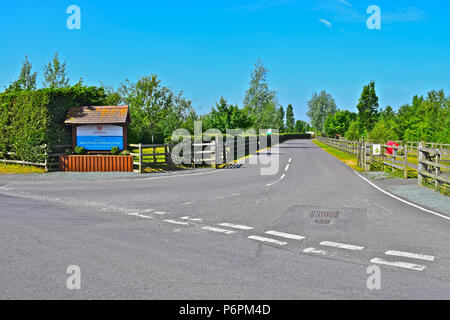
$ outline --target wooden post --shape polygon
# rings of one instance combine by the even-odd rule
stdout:
[[[211,168],[216,169],[217,157],[217,142],[214,142],[213,146],[212,144],[211,147],[211,160],[212,160],[211,164]]]
[[[156,155],[155,156],[156,151],[156,147],[154,146],[152,147],[153,155],[153,163],[154,165],[157,164]]]
[[[439,165],[441,156],[440,151],[442,151],[437,148],[436,149],[436,154],[435,161],[437,165],[435,168],[435,174],[436,176],[440,176],[441,172]],[[440,181],[437,179],[435,179],[435,187],[438,191],[440,187]]]
[[[418,149],[418,184],[419,186],[423,186],[423,181],[424,179],[422,174],[420,173],[424,170],[424,166],[423,163],[420,162],[424,160],[424,154],[422,150],[423,146],[423,142],[419,142]]]
[[[140,142],[139,147],[139,173],[142,174],[143,172],[143,152],[142,145]]]
[[[408,177],[408,147],[405,143],[404,148],[404,178],[407,179]]]

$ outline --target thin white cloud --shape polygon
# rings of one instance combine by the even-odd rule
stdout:
[[[332,28],[332,24],[328,21],[324,19],[321,19],[320,17],[319,21],[325,25],[330,28]]]
[[[345,5],[349,7],[353,7],[352,4],[351,4],[348,2],[344,0],[339,0],[340,3]]]
[[[406,9],[398,10],[397,12],[391,13],[387,12],[385,13],[384,14],[382,10],[382,21],[385,23],[401,23],[414,22],[423,21],[427,20],[428,16],[426,12],[419,9],[415,7],[410,7]]]

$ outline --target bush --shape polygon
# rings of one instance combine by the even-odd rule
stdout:
[[[70,128],[63,123],[69,109],[76,106],[97,105],[103,105],[108,104],[108,97],[103,88],[93,87],[86,87],[79,84],[69,88],[51,89],[6,91],[0,94],[0,154],[10,152],[15,153],[18,159],[36,162],[45,160],[44,152],[53,153],[52,146],[72,144]]]
[[[119,147],[115,146],[113,147],[112,147],[110,152],[111,152],[112,155],[119,155],[121,151],[120,151]]]
[[[82,147],[76,146],[74,150],[74,153],[77,155],[82,155],[86,154],[86,151],[84,147]]]

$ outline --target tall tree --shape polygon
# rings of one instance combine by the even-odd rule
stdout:
[[[20,74],[18,79],[12,83],[10,85],[8,89],[11,90],[32,90],[36,89],[36,80],[37,74],[36,72],[32,73],[32,65],[29,61],[28,59],[28,55],[25,56],[25,60],[23,63]]]
[[[289,104],[286,111],[286,127],[288,132],[290,133],[294,132],[295,124],[295,119],[293,110],[293,106],[290,104]]]
[[[280,106],[278,114],[278,120],[279,124],[278,125],[280,132],[284,132],[286,128],[285,121],[285,114],[284,107],[282,106]]]
[[[255,67],[251,74],[250,88],[247,91],[243,102],[244,108],[248,115],[250,117],[254,119],[254,125],[256,130],[273,128],[277,127],[277,117],[276,113],[278,112],[276,95],[275,91],[270,90],[267,78],[269,71],[260,60],[255,65]]]
[[[373,129],[375,122],[377,121],[379,105],[379,100],[376,94],[375,85],[375,81],[371,81],[368,85],[364,86],[357,106],[359,113],[360,131],[363,132],[363,131],[368,132]]]
[[[54,57],[52,61],[47,64],[44,68],[44,76],[45,80],[43,86],[47,88],[61,88],[68,87],[70,79],[68,77],[68,73],[66,69],[66,63],[61,63],[59,59],[58,53],[56,52]]]
[[[324,90],[318,95],[315,91],[311,98],[308,102],[309,111],[307,113],[308,117],[310,117],[312,126],[317,133],[322,133],[324,130],[324,125],[327,118],[332,115],[337,111],[337,107],[334,98]]]

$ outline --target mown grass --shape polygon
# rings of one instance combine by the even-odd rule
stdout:
[[[357,158],[350,155],[345,152],[341,151],[342,150],[335,149],[317,140],[313,140],[313,144],[314,143],[319,147],[338,159],[356,171],[362,172],[361,171],[363,170],[357,164]]]
[[[45,169],[37,167],[31,166],[26,166],[11,164],[4,164],[0,163],[0,174],[28,174],[45,173]]]

